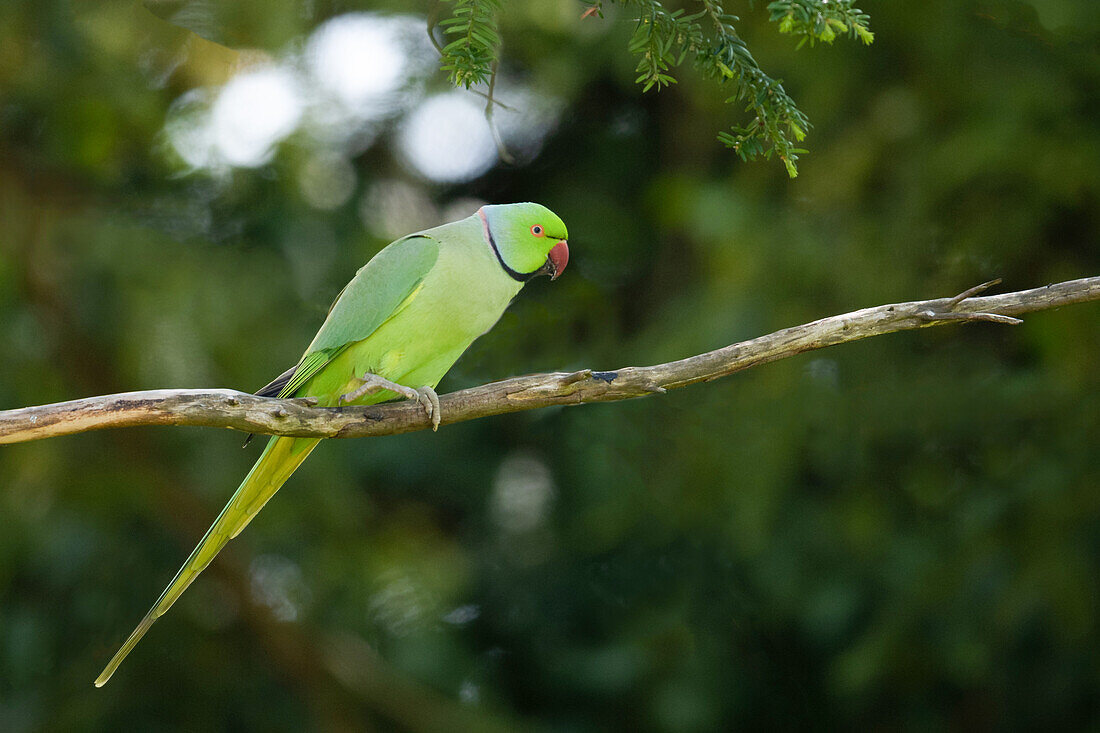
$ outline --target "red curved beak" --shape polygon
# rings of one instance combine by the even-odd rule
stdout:
[[[566,240],[561,240],[548,252],[548,261],[550,265],[550,273],[551,280],[556,279],[565,269],[568,263],[569,257],[569,252]]]

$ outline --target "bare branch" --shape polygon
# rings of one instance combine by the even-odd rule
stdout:
[[[521,376],[440,396],[443,425],[500,414],[555,405],[570,405],[637,398],[723,377],[748,368],[809,351],[887,333],[949,323],[980,320],[1012,324],[1021,322],[1014,315],[1100,299],[1100,277],[1090,277],[1002,295],[972,297],[997,281],[970,289],[954,297],[884,305],[828,317],[677,361],[645,367],[626,367],[609,371],[586,370]],[[263,434],[337,438],[373,436],[410,432],[431,427],[431,422],[419,404],[400,402],[364,407],[318,408],[309,399],[287,400],[260,397],[226,389],[156,390],[108,395],[0,412],[0,443],[15,443],[106,428],[145,425],[184,425],[229,428]]]

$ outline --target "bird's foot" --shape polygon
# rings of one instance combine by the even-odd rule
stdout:
[[[438,395],[431,386],[425,385],[416,390],[417,394],[417,400],[424,408],[427,413],[432,425],[433,432],[438,430],[441,420],[441,410],[440,401]]]
[[[362,384],[353,391],[341,395],[341,402],[350,402],[366,394],[371,394],[380,391],[387,390],[403,396],[408,399],[417,401],[424,409],[431,422],[433,431],[437,431],[441,420],[441,413],[440,402],[437,394],[432,387],[426,385],[416,389],[399,384],[369,372],[360,377]]]

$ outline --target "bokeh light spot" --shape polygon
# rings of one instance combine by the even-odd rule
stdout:
[[[399,142],[401,151],[409,165],[418,173],[428,179],[442,183],[456,183],[474,179],[489,170],[497,159],[496,147],[489,127],[484,117],[483,106],[474,95],[461,91],[453,91],[428,98],[407,117],[401,130]]]
[[[227,162],[237,166],[253,167],[263,164],[271,157],[274,145],[294,131],[302,115],[303,102],[295,76],[288,70],[278,67],[267,67],[235,76],[223,87],[211,110],[211,125],[214,145]]]

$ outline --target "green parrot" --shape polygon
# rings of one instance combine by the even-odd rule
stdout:
[[[568,263],[567,228],[560,218],[546,207],[533,203],[484,206],[470,217],[398,239],[375,255],[340,292],[320,329],[298,363],[256,394],[284,398],[315,398],[320,406],[373,404],[402,396],[419,401],[437,429],[441,415],[434,387],[473,341],[492,327],[528,279],[545,274],[556,280]],[[231,539],[237,536],[320,442],[317,438],[272,437],[250,472],[163,593],[95,681],[97,687],[104,685],[158,617],[162,616]]]

